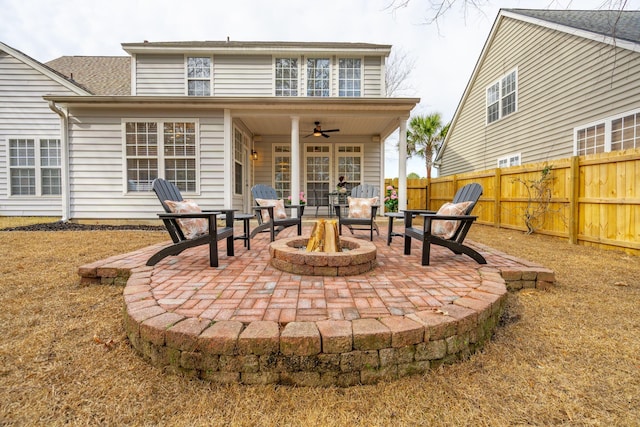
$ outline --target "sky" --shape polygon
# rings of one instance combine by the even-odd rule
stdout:
[[[451,121],[500,8],[573,9],[599,9],[622,0],[473,0],[481,7],[465,6],[465,1],[457,0],[445,14],[434,23],[427,23],[433,16],[428,0],[410,0],[405,7],[392,7],[393,0],[235,0],[227,1],[205,0],[0,0],[0,41],[44,63],[64,55],[126,55],[120,44],[136,42],[227,40],[250,41],[356,42],[393,45],[392,49],[403,53],[414,65],[401,96],[421,98],[412,115],[423,115],[439,112],[445,123]],[[397,177],[398,154],[394,139],[389,139],[385,152],[385,177]],[[407,172],[427,176],[423,159],[408,159]],[[640,0],[626,0],[625,10],[640,10]]]

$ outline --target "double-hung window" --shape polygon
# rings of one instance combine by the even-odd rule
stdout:
[[[307,58],[307,96],[311,96],[326,97],[330,96],[330,59],[326,58]]]
[[[291,156],[290,147],[287,145],[275,145],[273,148],[273,166],[274,188],[279,199],[284,199],[290,195],[291,167]]]
[[[208,57],[187,57],[187,74],[188,96],[210,96],[211,72],[211,59]]]
[[[179,122],[165,121],[156,122],[129,121],[125,123],[125,140],[127,192],[140,192],[151,191],[151,184],[154,179],[160,177],[174,183],[182,192],[197,192],[197,167],[196,150],[197,144],[196,137],[197,133],[196,122],[192,121]]]
[[[61,147],[59,139],[45,139],[25,138],[23,139],[9,139],[9,160],[10,192],[12,196],[60,196],[62,187],[61,176]]]
[[[245,138],[243,132],[236,128],[234,131],[234,194],[238,195],[242,195],[243,193],[244,176],[243,173],[245,153]]]
[[[640,148],[640,110],[635,110],[618,115],[606,118],[593,123],[575,128],[574,133],[575,147],[574,151],[576,155],[583,155],[635,148]]]
[[[298,58],[275,58],[275,96],[298,96]]]
[[[361,96],[361,59],[357,58],[341,58],[339,61],[339,75],[338,79],[339,83],[339,96],[344,97],[357,97]]]
[[[487,87],[486,92],[486,120],[487,124],[494,122],[509,115],[517,110],[517,70],[513,70],[494,83]]]
[[[521,156],[519,152],[518,154],[514,154],[499,158],[498,159],[498,168],[504,168],[514,166],[519,166],[521,163]]]

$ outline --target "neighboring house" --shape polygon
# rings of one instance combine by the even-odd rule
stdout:
[[[344,175],[351,184],[368,183],[384,188],[384,139],[398,130],[400,141],[405,141],[406,121],[419,98],[385,98],[385,65],[392,46],[360,43],[227,42],[151,42],[122,44],[129,57],[62,57],[44,65],[0,43],[0,95],[4,104],[0,112],[0,215],[52,215],[74,220],[155,219],[160,206],[149,185],[158,176],[176,183],[185,196],[207,207],[226,207],[248,212],[252,205],[249,188],[258,182],[274,186],[283,198],[290,196],[296,203],[300,191],[325,195],[334,189],[339,176]],[[318,121],[322,130],[340,129],[330,133],[314,132]]]
[[[608,151],[640,147],[640,11],[589,11],[504,9],[498,15],[454,116],[449,132],[435,160],[441,176]]]

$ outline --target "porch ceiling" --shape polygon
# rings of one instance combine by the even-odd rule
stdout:
[[[142,108],[146,110],[155,109],[224,109],[230,111],[232,118],[241,121],[253,135],[266,136],[291,136],[292,117],[299,117],[300,138],[312,133],[316,121],[320,122],[322,129],[340,129],[340,132],[331,133],[331,138],[309,137],[327,142],[358,137],[385,138],[398,128],[399,119],[408,119],[411,112],[420,100],[419,98],[314,98],[250,97],[221,97],[113,96],[44,96],[44,99],[66,108]]]

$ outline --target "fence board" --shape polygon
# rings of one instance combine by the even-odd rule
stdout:
[[[480,223],[526,231],[523,215],[530,198],[524,182],[540,179],[543,168],[551,166],[552,178],[550,203],[543,225],[535,232],[566,238],[572,243],[618,249],[622,249],[631,254],[640,255],[640,148],[623,151],[560,159],[549,162],[434,178],[429,184],[430,199],[423,202],[432,210],[436,210],[444,203],[451,200],[458,189],[467,183],[476,182],[483,186],[484,192],[474,212]],[[426,180],[407,180],[409,208],[424,208],[412,206],[411,199],[423,201],[410,187],[427,185]]]

